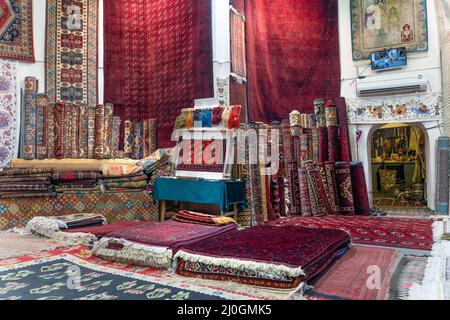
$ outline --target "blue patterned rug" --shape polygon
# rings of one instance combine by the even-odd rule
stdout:
[[[69,255],[60,256],[16,264],[8,267],[0,267],[0,300],[218,300],[223,298],[214,292],[202,293],[182,288],[182,286],[171,286],[151,281],[143,275],[107,268],[86,262]]]

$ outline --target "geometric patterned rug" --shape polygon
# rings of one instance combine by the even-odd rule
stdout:
[[[258,288],[231,283],[212,281],[199,280],[181,277],[164,270],[129,265],[107,261],[95,257],[87,247],[79,246],[54,250],[0,261],[0,300],[114,300],[259,300],[292,299],[297,296],[273,291],[262,290]]]

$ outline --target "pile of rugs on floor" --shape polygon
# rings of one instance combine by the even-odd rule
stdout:
[[[162,223],[133,221],[105,224],[104,217],[97,215],[82,215],[58,218],[37,217],[28,224],[28,231],[66,243],[66,248],[0,261],[0,275],[13,271],[23,271],[26,276],[4,292],[5,299],[246,299],[371,300],[405,300],[418,297],[425,299],[449,297],[450,279],[448,280],[449,242],[442,240],[445,228],[443,221],[363,217],[339,217],[289,218],[270,224],[239,230],[235,222],[230,219],[181,210],[172,220]],[[62,287],[50,295],[40,290],[44,285],[40,279],[52,280],[54,275],[46,274],[44,268],[35,269],[37,255],[41,261],[36,266],[61,266],[61,277],[65,271],[64,266],[71,264],[98,273],[97,283],[102,282],[102,291],[94,290],[87,294],[86,289],[94,288],[93,279],[83,277],[81,288],[70,293]],[[90,238],[91,252],[87,247],[67,246],[69,242],[77,238]],[[404,241],[391,241],[395,237]]]
[[[318,99],[315,103],[315,114],[303,115],[298,112],[293,112],[288,119],[278,122],[274,122],[270,125],[258,123],[251,123],[247,125],[240,125],[242,130],[255,130],[261,141],[269,140],[269,146],[259,146],[249,143],[247,139],[238,139],[238,150],[246,150],[245,163],[236,168],[235,176],[246,183],[246,197],[248,201],[245,209],[239,216],[239,224],[246,226],[253,226],[267,221],[289,216],[358,215],[371,215],[363,163],[359,162],[350,162],[347,155],[340,154],[339,147],[340,135],[344,134],[338,125],[339,121],[335,105],[330,100],[327,104],[324,99]],[[270,159],[266,159],[265,164],[259,157],[259,164],[250,164],[251,158],[265,150],[273,150],[271,145],[275,132],[280,132],[279,145],[280,155],[278,172],[269,175],[266,166]],[[267,133],[267,140],[260,137]]]
[[[93,107],[85,105],[77,105],[61,102],[51,103],[48,94],[38,94],[38,80],[34,77],[25,77],[24,125],[21,133],[24,138],[23,158],[27,160],[60,159],[112,159],[127,158],[140,159],[150,156],[157,148],[157,128],[155,119],[146,119],[142,121],[123,121],[120,117],[114,116],[114,105],[110,104],[100,105]],[[120,136],[124,136],[124,150],[119,150]]]

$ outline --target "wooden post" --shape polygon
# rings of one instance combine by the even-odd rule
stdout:
[[[165,200],[161,200],[163,201],[160,201],[160,222],[164,222],[165,220],[166,213],[167,207],[166,201]]]

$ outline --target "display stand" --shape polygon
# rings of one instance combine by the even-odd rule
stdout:
[[[192,203],[212,205],[216,205],[220,210],[222,216],[230,216],[237,220],[239,207],[245,205],[245,184],[240,181],[211,180],[195,179],[159,178],[155,180],[155,187],[153,193],[153,201],[159,201],[160,207],[160,218],[161,222],[165,221],[167,214],[167,201],[176,201],[182,203]],[[233,211],[229,211],[231,207]]]

